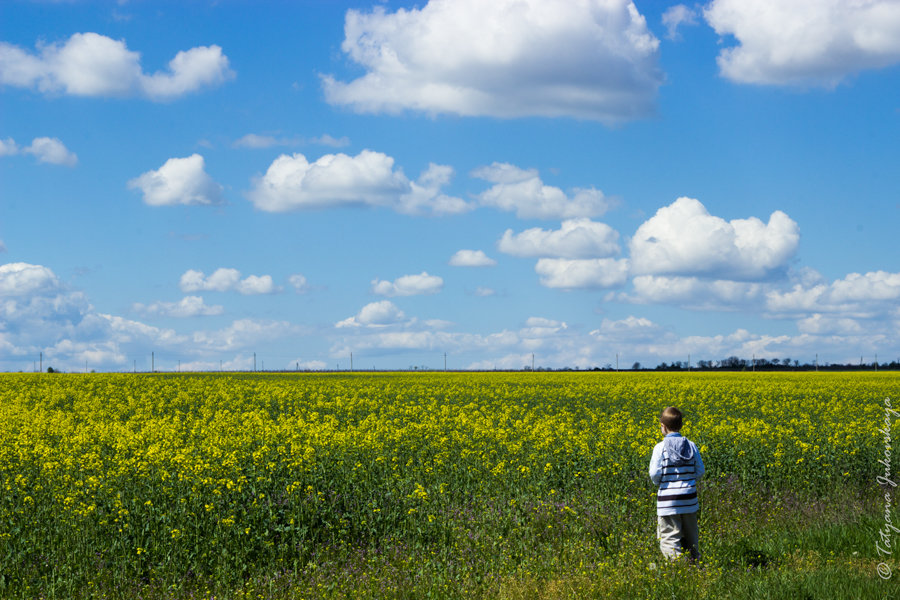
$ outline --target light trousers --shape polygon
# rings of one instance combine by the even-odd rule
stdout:
[[[666,558],[673,559],[680,557],[682,553],[689,553],[692,559],[698,559],[700,555],[699,550],[699,541],[698,512],[665,516],[658,516],[657,535],[661,551]]]

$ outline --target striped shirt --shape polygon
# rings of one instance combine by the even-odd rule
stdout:
[[[696,480],[701,478],[705,471],[704,465],[697,446],[678,432],[671,432],[654,448],[649,467],[649,474],[652,481],[659,486],[657,497],[657,516],[664,516],[697,512],[699,508]]]

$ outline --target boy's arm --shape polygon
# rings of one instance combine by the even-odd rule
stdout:
[[[662,443],[655,445],[651,458],[649,468],[649,475],[653,483],[659,485],[662,474]]]
[[[705,466],[698,448],[694,443],[695,458],[696,456],[695,467],[695,477],[698,481],[704,475],[705,471]]]

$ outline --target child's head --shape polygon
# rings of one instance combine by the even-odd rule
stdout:
[[[680,410],[672,405],[663,410],[660,416],[660,422],[668,431],[677,432],[682,428],[682,414]]]

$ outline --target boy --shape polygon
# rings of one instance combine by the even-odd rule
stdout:
[[[691,559],[699,559],[699,543],[697,481],[706,471],[697,446],[679,433],[682,426],[682,412],[671,406],[663,410],[660,417],[660,426],[664,439],[654,447],[648,471],[651,479],[659,487],[657,498],[657,510],[658,522],[657,535],[663,555],[669,559],[678,558],[682,552],[689,552]]]

